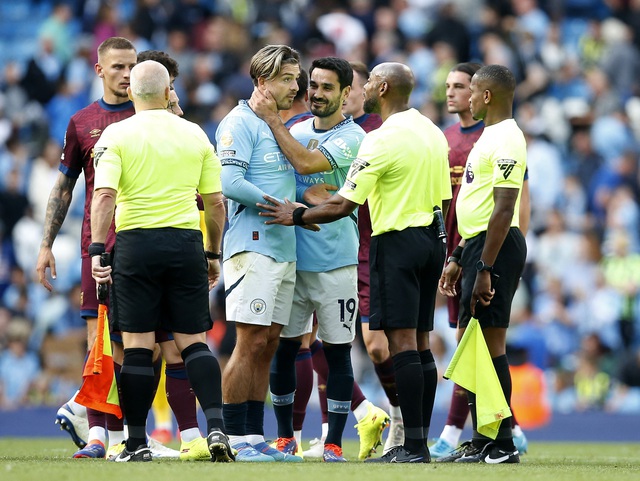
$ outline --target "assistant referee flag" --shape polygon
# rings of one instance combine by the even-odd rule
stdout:
[[[105,312],[102,326],[103,342],[95,342],[90,352],[83,371],[83,383],[75,399],[78,403],[95,410],[116,415],[118,418],[122,418],[122,412],[120,406],[115,374],[109,329],[109,324]],[[96,362],[101,356],[101,373],[95,369]],[[101,346],[102,352],[97,351]],[[107,307],[102,305],[99,307]]]
[[[443,377],[476,394],[477,432],[495,440],[502,420],[511,416],[511,411],[507,403],[498,378],[480,326],[476,318],[472,318],[469,323],[448,367]]]

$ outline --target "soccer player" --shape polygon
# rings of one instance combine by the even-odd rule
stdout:
[[[395,447],[381,457],[368,459],[364,462],[425,463],[430,461],[426,442],[437,381],[435,361],[429,347],[429,332],[432,328],[438,278],[437,271],[444,262],[445,250],[438,232],[445,227],[438,224],[434,206],[441,206],[446,212],[451,194],[445,136],[432,122],[407,104],[416,80],[408,66],[398,63],[383,63],[373,68],[365,88],[365,111],[379,113],[383,120],[382,126],[366,136],[344,184],[338,193],[319,205],[311,208],[265,196],[269,204],[261,203],[262,215],[272,218],[266,224],[297,225],[330,222],[349,215],[368,198],[373,230],[370,255],[372,312],[370,318],[370,329],[385,331],[393,359],[399,400],[405,427],[404,444]]]
[[[306,414],[306,410],[313,386],[313,372],[318,373],[318,392],[322,414],[322,436],[311,441],[311,448],[303,453],[305,457],[322,458],[324,453],[324,442],[328,433],[328,413],[326,391],[328,368],[321,341],[316,339],[317,327],[317,319],[314,314],[312,333],[303,335],[296,359],[296,391],[293,408],[293,427],[299,454],[302,440],[302,428]],[[380,442],[381,432],[387,424],[388,415],[368,401],[354,379],[354,386],[351,407],[358,422],[358,432],[360,439],[360,450],[363,460]],[[278,113],[283,122],[288,129],[300,120],[313,117],[310,111],[291,116],[294,111],[304,112],[308,102],[308,74],[303,69],[298,80],[299,90],[292,108]],[[340,187],[325,183],[318,183],[306,190],[304,196],[308,203],[312,204],[321,202],[332,195]],[[345,99],[345,104],[349,103],[351,96]],[[371,114],[380,121],[378,114]],[[362,104],[362,98],[358,103]]]
[[[88,250],[92,263],[92,275],[98,284],[110,283],[113,269],[112,308],[122,334],[124,357],[120,379],[123,406],[128,428],[127,444],[115,462],[151,461],[151,453],[147,445],[146,421],[156,383],[153,365],[153,353],[157,331],[160,327],[172,333],[185,365],[188,378],[207,418],[207,441],[212,461],[226,462],[235,460],[227,436],[223,433],[221,376],[219,364],[205,343],[206,332],[212,326],[207,292],[217,284],[220,274],[220,251],[225,215],[220,178],[221,167],[213,147],[200,127],[166,111],[170,96],[170,77],[166,67],[148,59],[131,69],[131,84],[127,91],[135,106],[136,115],[106,128],[95,147],[95,189],[91,212],[92,241]],[[98,256],[105,251],[105,241],[112,224],[116,205],[116,243],[112,266],[101,266]],[[196,190],[200,193],[204,204],[207,238],[204,248],[197,205],[193,200]]]
[[[90,208],[93,191],[94,169],[93,162],[94,146],[106,126],[132,116],[134,112],[133,105],[127,95],[131,68],[137,63],[136,49],[129,40],[119,37],[112,37],[105,40],[98,48],[98,61],[93,68],[102,81],[104,92],[103,97],[77,113],[70,119],[65,136],[64,149],[57,179],[50,195],[45,216],[44,231],[36,267],[40,283],[51,292],[53,288],[45,273],[49,268],[52,278],[56,279],[56,266],[52,246],[66,216],[71,202],[73,189],[80,174],[84,171],[85,187],[85,201],[81,240],[82,274],[81,314],[87,322],[87,342],[89,351],[96,339],[98,304],[95,281],[91,278],[91,266],[88,250],[90,242]],[[81,415],[84,410],[75,400],[75,396],[58,410],[56,420],[71,436],[74,442],[80,449],[73,457],[105,457],[105,414],[92,409],[86,409],[89,429],[84,428],[86,421]],[[106,239],[107,251],[113,247],[114,238],[113,234]]]
[[[354,216],[339,220],[316,233],[300,228],[295,228],[297,252],[296,281],[292,310],[289,324],[283,328],[279,346],[272,364],[270,380],[271,395],[278,424],[277,450],[293,454],[298,450],[293,425],[293,408],[296,385],[295,359],[304,335],[310,333],[312,314],[316,312],[318,330],[328,367],[326,388],[328,408],[328,431],[323,448],[323,461],[328,462],[342,462],[342,435],[350,408],[353,389],[353,373],[350,355],[351,343],[354,339],[357,308],[357,253],[358,243],[357,220]],[[324,57],[313,61],[310,70],[309,101],[314,117],[298,124],[289,131],[280,119],[273,99],[258,92],[253,93],[254,110],[270,127],[280,147],[296,170],[298,197],[302,201],[304,191],[316,184],[342,184],[357,153],[365,133],[351,118],[347,119],[342,112],[342,106],[350,91],[353,78],[352,68],[346,60],[333,57]]]
[[[445,220],[448,234],[447,251],[449,260],[460,259],[454,252],[461,239],[458,229],[455,207],[469,153],[484,129],[484,122],[472,117],[469,104],[471,78],[483,65],[469,62],[456,65],[449,73],[446,80],[447,111],[458,116],[460,121],[444,130],[449,146],[449,161],[453,198]],[[451,454],[457,446],[469,412],[466,390],[454,384],[450,407],[445,426],[439,438],[430,448],[431,457],[435,459]],[[461,291],[459,283],[456,287],[456,296],[447,298],[449,323],[452,328],[457,329]],[[526,236],[525,226],[530,212],[528,204],[528,192],[523,192],[520,210],[520,228]],[[514,441],[521,453],[526,451],[527,440],[520,427],[514,423]],[[462,334],[458,330],[456,335],[459,342]],[[516,417],[511,417],[512,423]]]
[[[369,249],[371,234],[371,223],[368,205],[366,201],[358,210],[358,228],[360,239],[358,254],[358,283],[359,313],[363,326],[363,336],[377,373],[390,402],[392,413],[389,435],[385,443],[385,451],[403,442],[403,426],[395,388],[395,378],[393,372],[393,364],[388,350],[386,338],[383,332],[368,330],[369,302]],[[351,407],[357,422],[356,427],[360,440],[359,459],[367,459],[381,443],[382,432],[389,424],[389,417],[387,413],[367,400],[355,379]],[[322,438],[312,440],[309,449],[303,453],[306,458],[322,457],[324,442],[328,432],[326,391],[327,365],[321,341],[315,339],[315,332],[311,332],[314,340],[310,345],[304,338],[297,360],[302,357],[312,355],[313,369],[318,373],[318,391],[322,413]],[[364,102],[363,87],[369,76],[369,70],[362,62],[349,62],[354,72],[350,95],[344,101],[342,111],[344,115],[350,117],[367,132],[374,130],[382,124],[382,118],[376,113],[365,113],[363,107]],[[294,429],[301,429],[309,396],[301,401],[299,381],[294,404]],[[317,184],[324,186],[326,190],[325,195],[315,192],[319,199],[318,203],[330,197],[332,191],[337,191],[341,187],[328,184]],[[301,437],[300,433],[296,431],[296,437]]]
[[[280,111],[280,117],[287,128],[290,129],[293,125],[313,117],[308,105],[308,96],[309,78],[307,73],[304,69],[300,69],[300,74],[297,80],[298,86],[298,91],[295,96],[294,101],[290,109]]]
[[[490,65],[477,69],[470,82],[470,110],[474,119],[484,121],[485,129],[468,156],[456,207],[458,230],[462,239],[459,244],[457,258],[450,261],[443,271],[439,284],[441,292],[450,297],[456,296],[456,284],[462,271],[462,293],[458,326],[463,331],[473,316],[478,320],[506,400],[510,404],[511,390],[511,379],[506,353],[506,335],[509,324],[511,304],[525,263],[527,249],[523,234],[519,228],[519,204],[526,167],[526,143],[524,135],[512,117],[513,100],[516,82],[512,73],[505,66]],[[474,393],[467,392],[474,430],[472,441],[464,443],[450,455],[438,458],[438,462],[455,462],[520,463],[519,453],[513,442],[512,430],[510,422],[502,422],[495,441],[478,433]]]
[[[295,199],[296,183],[293,168],[280,149],[267,124],[254,114],[251,101],[243,100],[223,119],[215,134],[222,166],[222,191],[228,199],[229,226],[224,238],[223,263],[226,293],[226,313],[228,322],[235,322],[237,337],[235,348],[226,366],[223,379],[224,420],[233,448],[238,451],[237,461],[257,462],[288,461],[296,459],[269,446],[264,439],[264,402],[268,388],[270,364],[278,345],[281,329],[289,322],[296,275],[296,239],[294,230],[275,225],[265,225],[256,206],[267,193],[279,199]],[[253,56],[250,65],[250,74],[256,90],[269,91],[275,99],[278,111],[290,109],[298,90],[299,62],[298,52],[284,45],[266,45]]]

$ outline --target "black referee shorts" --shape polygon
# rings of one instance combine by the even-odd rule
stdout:
[[[490,304],[485,307],[477,305],[476,310],[476,317],[482,327],[496,327],[505,328],[509,326],[511,306],[525,263],[527,252],[526,242],[519,228],[511,227],[500,250],[493,267],[494,273],[498,277],[493,277],[492,282],[495,292]],[[476,264],[481,257],[486,237],[486,231],[466,241],[461,260],[462,270],[462,293],[460,305],[460,312],[459,327],[466,328],[471,318],[471,299],[477,273]]]
[[[445,245],[438,239],[435,227],[413,227],[398,231],[391,231],[371,238],[370,255],[370,307],[369,328],[374,330],[412,328],[422,332],[432,331],[438,281],[442,271],[445,255]]]
[[[161,228],[157,229],[135,229],[117,233],[113,264],[112,313],[120,330],[126,332],[142,333],[163,329],[173,332],[192,334],[204,332],[212,327],[209,309],[207,263],[204,253],[202,233],[198,230]]]

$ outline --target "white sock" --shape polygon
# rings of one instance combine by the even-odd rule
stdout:
[[[390,412],[390,416],[393,420],[398,421],[402,421],[402,414],[400,406],[390,406],[389,410]]]
[[[353,413],[359,423],[362,419],[367,416],[369,405],[373,404],[369,401],[365,399],[358,407],[353,410]]]
[[[453,425],[445,425],[445,426],[440,437],[450,444],[452,446],[457,447],[459,443],[460,435],[461,437],[462,430]]]
[[[228,436],[231,446],[234,446],[239,444],[248,442],[246,436],[232,435]]]
[[[187,443],[201,437],[201,434],[198,428],[194,427],[195,428],[191,428],[181,431],[180,432],[181,441]]]
[[[126,439],[124,433],[124,431],[108,431],[109,447],[120,444]]]
[[[254,446],[262,442],[266,442],[263,435],[251,434],[253,435],[247,435],[246,438],[247,442],[253,446]]]
[[[72,397],[71,397],[67,403],[71,409],[74,414],[80,416],[86,416],[86,407],[80,404],[75,401],[76,397],[79,392],[80,391],[76,391]]]
[[[521,436],[523,433],[521,428],[519,425],[515,425],[512,429],[512,434],[514,437],[517,436]]]
[[[106,431],[104,427],[97,426],[95,427],[91,427],[89,431],[88,440],[86,440],[90,443],[92,441],[96,440],[101,442],[104,444],[106,441]]]
[[[301,434],[302,436],[302,431],[300,430],[298,431],[294,431],[294,436],[299,447],[300,446],[301,448],[302,444],[302,439]]]
[[[322,424],[321,433],[322,431],[321,438],[322,442],[324,443],[328,434],[328,428],[329,430],[328,423],[324,423]]]

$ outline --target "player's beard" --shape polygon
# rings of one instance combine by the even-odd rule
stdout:
[[[365,113],[378,113],[379,109],[379,105],[378,98],[372,97],[365,97],[364,103],[363,105],[363,109]]]
[[[341,108],[341,103],[339,100],[335,102],[327,101],[328,102],[319,106],[314,106],[313,99],[311,99],[310,105],[310,109],[313,115],[322,118],[328,117],[334,114],[337,110]]]
[[[120,98],[127,98],[128,100],[128,95],[127,91],[113,90],[113,93],[115,97]]]

